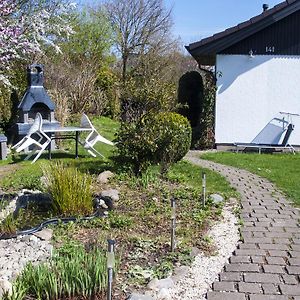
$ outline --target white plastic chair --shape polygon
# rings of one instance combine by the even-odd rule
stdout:
[[[97,154],[104,158],[104,156],[98,151],[94,148],[94,146],[97,142],[101,142],[110,145],[114,146],[114,143],[112,142],[100,135],[91,122],[86,114],[83,113],[81,119],[81,124],[80,126],[84,128],[91,128],[91,132],[88,135],[83,143],[81,143],[86,150],[94,157],[98,156],[97,155]]]
[[[11,148],[16,150],[16,152],[20,152],[25,149],[32,145],[35,147],[26,157],[25,160],[28,160],[31,156],[37,152],[38,152],[32,162],[33,163],[39,158],[42,153],[51,142],[51,139],[43,132],[42,127],[42,117],[40,113],[37,113],[34,121],[26,136]],[[36,139],[31,136],[35,135],[39,137],[37,141]],[[43,138],[44,139],[46,140],[42,143]]]

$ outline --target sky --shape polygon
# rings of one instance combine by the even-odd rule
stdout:
[[[222,31],[230,27],[234,26],[255,16],[262,12],[262,6],[264,3],[268,4],[270,8],[284,1],[282,0],[163,0],[165,4],[166,8],[172,8],[173,21],[174,21],[173,33],[175,37],[180,37],[182,45],[186,45],[200,40],[215,33]],[[93,4],[106,1],[104,0],[76,0],[82,4]]]
[[[173,17],[174,25],[173,32],[176,37],[180,36],[184,45],[201,40],[203,38],[224,30],[230,27],[234,26],[255,16],[262,12],[262,6],[264,3],[269,4],[269,8],[271,8],[284,0],[164,0],[166,5],[168,8],[173,7]]]

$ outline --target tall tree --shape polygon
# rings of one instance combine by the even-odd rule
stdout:
[[[106,8],[113,27],[116,31],[116,48],[121,55],[122,63],[122,79],[124,84],[126,80],[128,64],[131,57],[135,57],[143,54],[163,43],[170,35],[170,30],[172,25],[171,14],[171,10],[167,10],[164,6],[162,0],[112,0],[106,3]]]

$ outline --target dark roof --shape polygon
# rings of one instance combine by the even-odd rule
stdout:
[[[281,20],[295,12],[297,12],[300,8],[300,0],[287,0],[269,9],[266,10],[260,14],[248,20],[230,28],[194,43],[189,44],[186,48],[190,53],[199,63],[206,64],[214,64],[216,54],[250,36]]]

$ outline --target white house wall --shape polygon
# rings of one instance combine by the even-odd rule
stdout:
[[[268,125],[270,121],[276,117],[282,120],[283,116],[279,112],[288,112],[300,114],[300,56],[283,56],[259,55],[252,57],[248,55],[217,55],[216,71],[217,77],[216,120],[215,136],[217,144],[223,144],[239,142],[252,142],[259,133]],[[295,128],[290,138],[289,143],[296,145],[300,145],[300,117],[293,117],[293,121]]]

